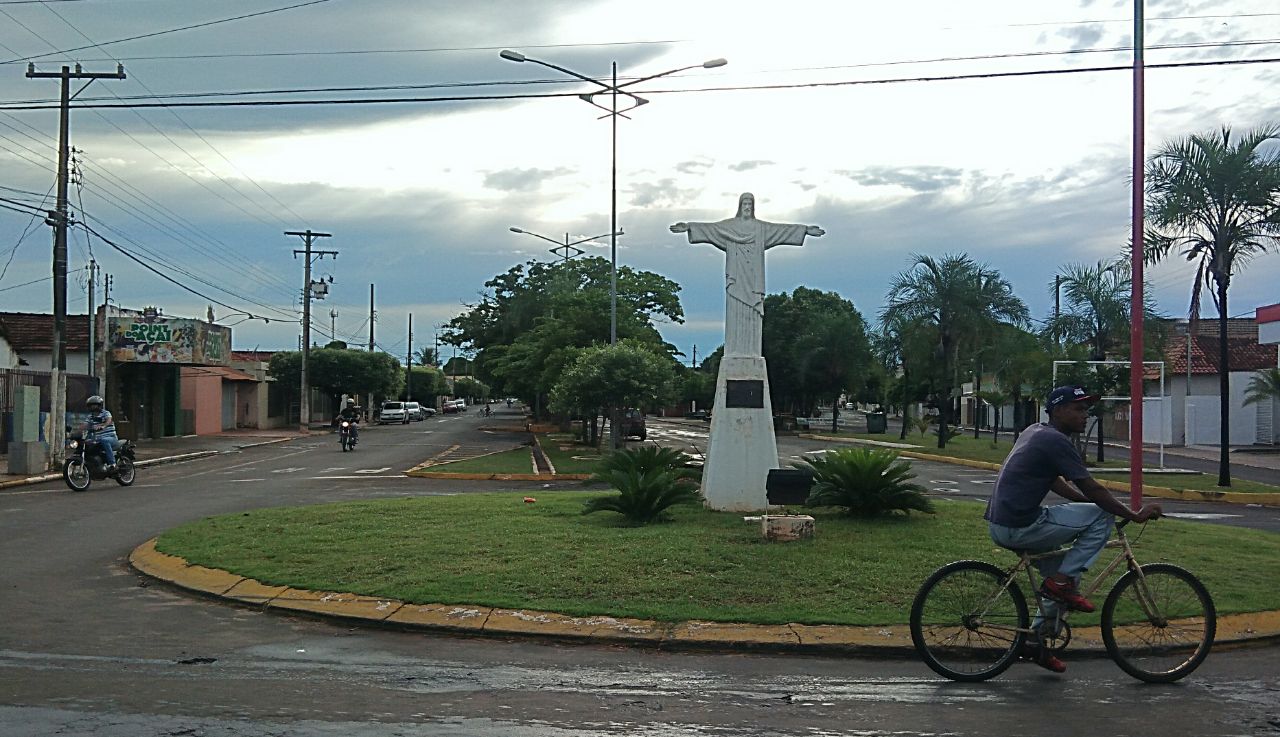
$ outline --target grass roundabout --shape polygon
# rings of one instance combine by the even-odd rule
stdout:
[[[808,542],[764,543],[757,524],[743,522],[741,514],[718,513],[691,506],[673,508],[672,521],[641,527],[622,526],[614,513],[580,514],[585,500],[608,492],[542,492],[530,504],[523,493],[498,492],[266,509],[203,519],[165,532],[156,543],[158,551],[271,584],[325,591],[341,591],[414,603],[465,604],[670,621],[701,620],[765,624],[904,624],[916,589],[931,570],[954,559],[975,558],[1005,565],[1014,559],[988,541],[980,503],[939,500],[937,514],[854,519],[817,511],[817,538]],[[1143,563],[1170,561],[1192,571],[1208,585],[1221,614],[1280,609],[1280,534],[1177,520],[1163,520],[1148,526],[1138,548]]]

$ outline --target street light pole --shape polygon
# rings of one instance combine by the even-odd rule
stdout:
[[[555,244],[555,248],[548,249],[552,254],[560,257],[562,261],[567,261],[586,252],[582,249],[576,247],[581,244],[597,240],[607,235],[615,236],[624,235],[623,231],[617,231],[579,239],[571,242],[569,234],[565,234],[563,243],[550,237],[516,227],[510,227],[509,230],[514,233],[529,235]]]
[[[527,56],[520,52],[508,49],[500,52],[500,57],[513,62],[530,62],[547,67],[600,87],[600,91],[578,95],[581,99],[604,111],[611,120],[611,248],[610,345],[617,343],[617,237],[620,233],[617,224],[617,119],[626,113],[648,103],[648,100],[623,89],[647,81],[695,68],[715,68],[728,64],[724,58],[712,59],[697,65],[686,66],[639,78],[623,84],[618,83],[616,61],[612,63],[610,84],[554,64]],[[635,103],[619,111],[617,101],[619,93],[628,97]],[[605,107],[594,100],[595,95],[607,92],[610,96],[610,107]]]
[[[617,118],[649,101],[623,88],[697,67],[714,68],[728,64],[724,58],[711,59],[699,65],[686,66],[639,78],[621,85],[618,84],[616,60],[611,65],[611,83],[607,83],[551,63],[528,57],[522,53],[509,49],[500,51],[500,57],[515,62],[532,62],[561,72],[600,87],[600,91],[578,95],[580,99],[604,111],[611,120],[611,266],[610,289],[610,346],[617,343],[617,236],[619,232],[617,220]],[[615,407],[610,409],[611,447],[617,449],[621,444],[619,408]],[[610,94],[610,104],[607,108],[595,101],[594,96],[603,92]],[[622,110],[618,109],[618,94],[628,96],[634,104]]]

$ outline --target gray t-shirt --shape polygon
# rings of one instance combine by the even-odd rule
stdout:
[[[1052,482],[1060,476],[1070,481],[1077,481],[1091,477],[1080,455],[1068,436],[1046,422],[1029,427],[1021,434],[1005,461],[998,476],[984,516],[990,522],[1009,527],[1025,527],[1035,522],[1039,515],[1040,503],[1049,492]]]

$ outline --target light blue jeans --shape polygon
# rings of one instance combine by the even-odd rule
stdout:
[[[1033,553],[1048,552],[1072,542],[1072,547],[1061,554],[1038,559],[1035,563],[1043,578],[1060,573],[1069,577],[1078,584],[1081,576],[1098,558],[1111,534],[1114,523],[1114,516],[1092,503],[1065,503],[1042,508],[1039,516],[1035,522],[1025,527],[1018,528],[989,523],[989,533],[992,540],[1003,547],[1015,550],[1026,550]],[[1040,610],[1032,624],[1033,629],[1038,631],[1045,619],[1057,619],[1058,603],[1040,596]]]

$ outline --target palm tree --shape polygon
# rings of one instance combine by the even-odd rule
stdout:
[[[916,254],[910,267],[893,278],[881,321],[899,320],[930,325],[936,329],[939,337],[937,356],[943,367],[940,398],[941,417],[938,447],[944,448],[952,418],[952,389],[955,385],[960,348],[995,323],[1004,322],[1025,326],[1030,317],[1024,303],[1013,294],[1011,286],[992,267],[973,261],[967,254],[950,254],[938,259],[925,255]]]
[[[1244,405],[1280,400],[1280,368],[1272,368],[1259,371],[1251,379],[1246,389],[1246,394],[1244,400]]]
[[[1110,263],[1101,260],[1092,265],[1070,264],[1063,267],[1061,277],[1051,288],[1061,290],[1065,300],[1065,309],[1050,322],[1044,330],[1056,339],[1087,345],[1091,361],[1103,361],[1114,351],[1127,354],[1129,336],[1132,283],[1131,269],[1127,261],[1117,260]],[[1104,462],[1103,422],[1105,411],[1102,403],[1098,404],[1098,440],[1097,461]],[[1144,323],[1153,322],[1157,317],[1154,302],[1144,290]]]
[[[1232,278],[1250,259],[1276,247],[1280,229],[1280,152],[1274,147],[1264,153],[1260,149],[1270,141],[1280,140],[1280,125],[1257,128],[1234,140],[1230,128],[1174,140],[1161,147],[1147,162],[1147,217],[1153,229],[1145,254],[1148,261],[1157,262],[1176,250],[1197,267],[1191,295],[1190,318],[1199,318],[1201,289],[1212,284],[1212,296],[1219,315],[1220,456],[1218,486],[1230,487],[1229,442],[1230,401],[1227,329],[1228,293]]]

